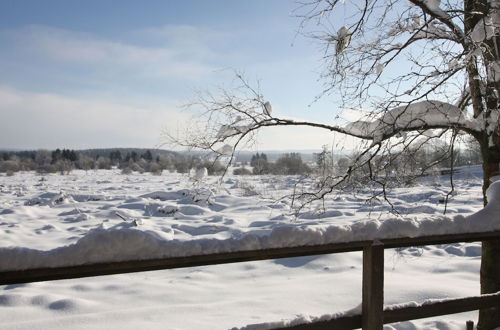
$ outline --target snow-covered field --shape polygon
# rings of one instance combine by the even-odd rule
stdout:
[[[290,193],[298,177],[226,177],[220,183],[216,177],[206,177],[196,184],[186,175],[168,173],[158,176],[147,174],[120,175],[118,170],[75,171],[68,175],[24,173],[0,177],[0,270],[38,266],[121,259],[132,256],[144,257],[161,244],[168,248],[177,248],[176,255],[222,250],[215,242],[241,242],[246,237],[266,237],[272,232],[276,236],[274,241],[257,240],[259,245],[287,244],[286,233],[305,234],[330,233],[332,227],[343,228],[342,235],[335,231],[336,237],[346,238],[346,228],[356,235],[355,228],[367,220],[387,229],[394,216],[388,213],[389,206],[382,202],[365,203],[371,193],[368,189],[355,194],[337,193],[325,201],[325,213],[321,214],[315,209],[304,209],[297,218],[289,212],[290,201],[276,198]],[[355,308],[361,302],[361,253],[338,254],[118,275],[17,285],[0,286],[0,329],[225,329],[253,324],[329,314]],[[385,304],[394,304],[412,301],[421,302],[430,298],[462,297],[479,294],[480,245],[476,242],[386,251]],[[395,189],[389,196],[396,210],[410,222],[435,220],[443,222],[443,200],[449,190],[448,177],[427,179],[413,187]],[[448,216],[473,214],[482,208],[480,170],[476,167],[467,168],[455,179],[456,191],[448,205]],[[477,318],[475,313],[460,314],[387,326],[388,329],[463,329],[466,320]],[[238,247],[251,248],[257,243],[252,241]],[[179,244],[196,240],[200,244]],[[69,244],[71,248],[52,250]]]

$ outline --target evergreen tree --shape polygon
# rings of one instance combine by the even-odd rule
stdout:
[[[51,164],[55,164],[58,160],[62,159],[62,153],[60,149],[59,148],[54,151],[53,151],[51,155],[52,157]]]
[[[252,156],[250,164],[253,168],[253,173],[256,174],[265,174],[269,173],[270,167],[270,165],[267,159],[267,155],[263,153],[256,153],[256,154]]]
[[[150,162],[154,159],[153,158],[152,154],[150,150],[147,150],[141,157],[148,162]]]

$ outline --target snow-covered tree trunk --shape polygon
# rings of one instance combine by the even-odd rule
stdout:
[[[482,252],[480,278],[482,294],[500,292],[500,240],[493,241],[486,241],[482,243]],[[489,141],[484,141],[482,146],[483,152],[483,170],[484,176],[483,189],[487,189],[490,184],[493,177],[500,174],[499,170],[500,154],[500,137],[497,131],[494,137],[494,143],[490,145]],[[500,307],[480,311],[478,329],[493,329],[500,326]],[[485,198],[485,203],[498,203],[498,201],[487,201]]]
[[[481,294],[500,292],[500,240],[483,242],[481,266]],[[483,188],[483,192],[487,189],[496,176],[500,175],[499,162],[500,164],[500,133],[497,126],[494,133],[485,139],[482,144],[483,154],[483,171],[484,175]],[[492,329],[500,326],[500,307],[494,309],[482,310],[479,318],[478,329]],[[498,110],[498,98],[487,95],[487,112],[491,113]],[[485,199],[485,203],[498,203],[498,201],[489,201]],[[490,85],[486,90],[491,93]],[[495,102],[497,108],[492,108]]]
[[[465,13],[464,30],[471,35],[472,41],[480,41],[482,45],[482,58],[483,64],[486,69],[486,86],[482,92],[479,82],[473,78],[477,75],[477,59],[474,58],[468,66],[469,86],[475,117],[483,116],[485,125],[482,136],[478,137],[481,147],[483,159],[483,192],[486,198],[485,192],[496,176],[500,175],[500,129],[498,125],[500,82],[500,58],[499,53],[500,39],[496,33],[491,37],[487,37],[490,29],[495,30],[498,24],[499,14],[498,9],[500,1],[484,0],[465,0],[464,5]],[[500,240],[483,242],[481,268],[481,294],[492,293],[500,291]],[[478,329],[492,329],[500,326],[500,307],[480,311]],[[481,39],[481,34],[484,34],[484,40],[473,40],[478,37]],[[496,203],[499,201],[488,201],[485,197],[485,203]],[[482,94],[482,98],[476,97]]]

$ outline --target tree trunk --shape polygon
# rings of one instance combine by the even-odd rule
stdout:
[[[481,274],[481,294],[499,292],[500,288],[500,240],[494,240],[496,241],[483,242],[482,245]],[[500,326],[500,307],[480,310],[477,329],[484,330],[490,330]]]
[[[480,276],[481,288],[481,294],[500,292],[500,240],[493,241],[486,241],[482,242],[482,252]],[[500,136],[495,134],[494,143],[495,147],[488,147],[488,141],[483,141],[482,150],[483,148],[483,167],[484,179],[483,190],[485,191],[489,185],[492,177],[500,174],[499,166],[500,158]],[[480,310],[477,329],[488,330],[500,327],[500,307]],[[489,202],[485,198],[485,203]]]
[[[500,37],[497,35],[483,41],[481,45],[482,54],[481,56],[486,73],[486,89],[484,94],[475,84],[470,84],[468,88],[476,90],[471,95],[479,100],[478,95],[482,94],[482,102],[473,103],[474,117],[483,116],[485,123],[485,127],[481,135],[477,138],[480,144],[483,158],[483,184],[484,204],[488,203],[485,193],[490,184],[493,177],[500,174],[499,166],[500,158],[500,129],[493,115],[500,107],[500,80],[496,71],[496,64],[500,58],[498,45],[500,45]],[[482,242],[482,253],[480,277],[481,277],[481,294],[494,293],[500,291],[500,240]],[[482,19],[486,20],[489,13],[492,17],[496,9],[492,7],[493,2],[485,0],[464,0],[464,26],[466,35],[470,35],[476,25]],[[481,310],[479,316],[478,329],[489,330],[500,326],[500,307]],[[474,74],[476,61],[468,63],[469,84],[471,80],[471,74]],[[473,49],[465,49],[469,51]]]

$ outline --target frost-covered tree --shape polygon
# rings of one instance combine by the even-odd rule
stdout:
[[[80,154],[76,163],[77,168],[87,171],[91,169],[92,168],[94,164],[94,160],[90,157],[86,155]]]
[[[368,110],[371,115],[361,120],[347,124],[308,122],[276,117],[269,102],[257,87],[253,87],[241,75],[237,75],[237,84],[234,89],[203,94],[195,105],[201,106],[206,117],[205,126],[178,142],[187,146],[200,148],[227,155],[254,135],[260,128],[276,126],[309,126],[358,137],[366,142],[360,152],[349,162],[344,175],[324,181],[319,190],[310,194],[311,200],[323,197],[341,184],[345,185],[358,169],[367,169],[373,182],[385,190],[387,177],[381,179],[380,175],[404,150],[424,145],[438,136],[450,138],[448,151],[453,157],[455,140],[458,134],[467,134],[473,137],[479,145],[484,173],[483,192],[499,174],[500,150],[499,104],[500,92],[500,0],[367,0],[361,1],[339,0],[311,0],[301,3],[296,13],[301,19],[301,30],[324,45],[324,71],[322,77],[326,85],[320,96],[335,94],[340,101],[339,108]],[[500,291],[500,241],[483,242],[481,273],[481,292],[488,293]],[[491,329],[500,325],[500,308],[480,311],[479,329]]]
[[[303,174],[311,172],[311,170],[302,160],[300,154],[296,153],[287,153],[282,155],[277,159],[272,168],[272,173],[275,174],[294,175]]]
[[[269,173],[270,169],[270,165],[267,158],[267,155],[263,153],[256,153],[256,154],[252,156],[250,163],[253,169],[253,173],[256,174],[265,174]]]
[[[314,154],[314,158],[316,163],[318,173],[321,177],[325,177],[333,174],[334,168],[334,166],[333,153],[329,150],[327,145],[323,145],[322,147],[322,151],[320,153]]]

